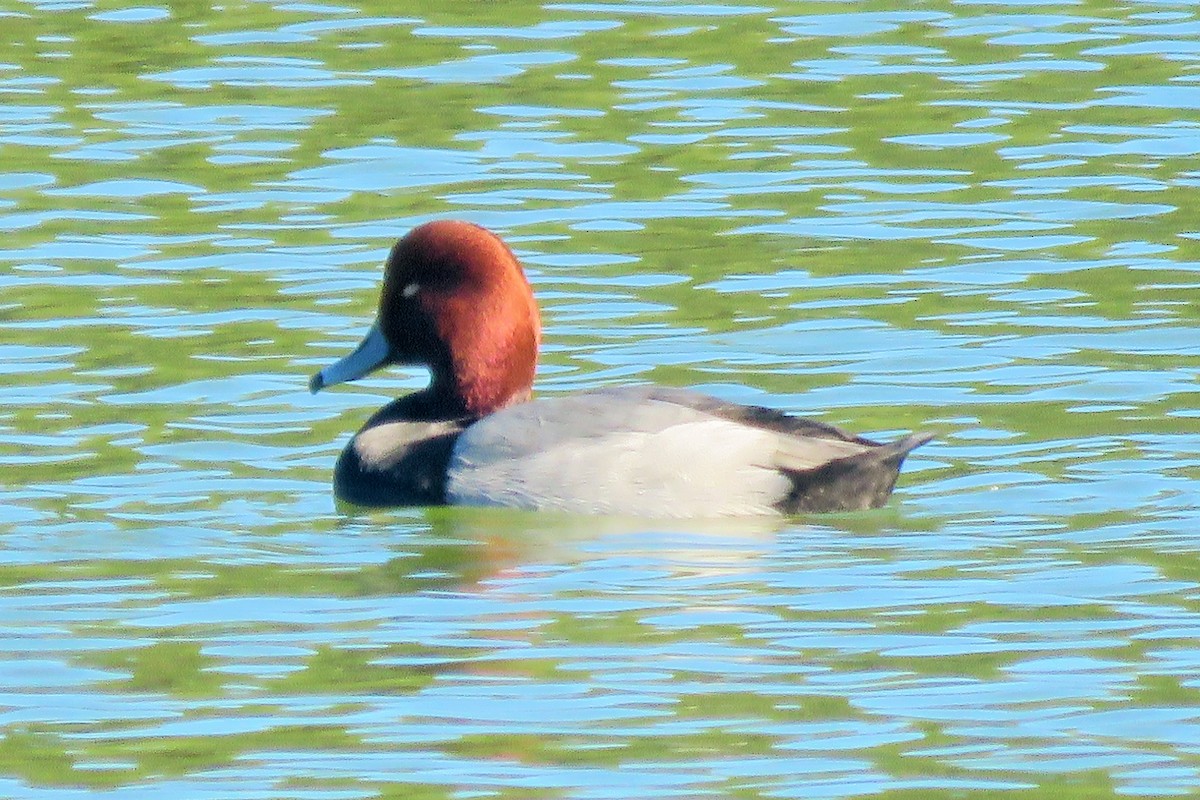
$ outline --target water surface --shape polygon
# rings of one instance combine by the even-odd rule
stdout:
[[[869,4],[484,3],[433,13],[378,3],[120,6],[69,0],[22,3],[0,12],[8,46],[0,60],[0,451],[0,795],[17,798],[732,797],[1081,797],[1192,795],[1200,790],[1200,664],[1196,528],[1200,458],[1197,187],[1200,26],[1194,3],[1060,4],[937,2],[907,11]],[[426,379],[400,369],[311,397],[306,377],[350,348],[370,323],[386,249],[414,224],[453,215],[500,231],[522,257],[542,303],[546,339],[538,385],[544,394],[647,379],[803,413],[880,438],[928,428],[940,437],[910,458],[891,506],[875,513],[722,524],[605,520],[451,508],[351,514],[335,508],[328,484],[336,452],[373,409]]]

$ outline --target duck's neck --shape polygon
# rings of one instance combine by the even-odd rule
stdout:
[[[434,372],[430,385],[423,394],[427,394],[430,405],[452,416],[482,417],[514,404],[529,400],[533,392],[529,380],[505,380],[486,375],[474,374],[439,373]]]
[[[508,406],[529,400],[532,393],[529,386],[520,391],[503,393],[487,392],[472,394],[463,390],[455,380],[436,374],[430,384],[424,389],[404,396],[390,403],[372,415],[364,427],[370,427],[390,421],[409,421],[436,422],[480,418]]]

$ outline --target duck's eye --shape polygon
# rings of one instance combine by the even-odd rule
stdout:
[[[421,287],[419,283],[413,282],[404,286],[401,292],[403,298],[410,299],[418,293]]]

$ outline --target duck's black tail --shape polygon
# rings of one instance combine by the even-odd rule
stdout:
[[[846,511],[881,507],[886,502],[896,482],[901,465],[909,452],[935,438],[931,433],[914,433],[893,442],[876,445],[863,452],[830,461],[812,469],[802,470],[783,469],[792,482],[792,490],[778,507],[786,513]]]

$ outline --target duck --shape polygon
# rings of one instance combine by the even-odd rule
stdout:
[[[689,389],[649,385],[606,386],[574,393],[533,398],[533,386],[542,328],[533,290],[516,255],[498,235],[478,225],[460,220],[436,220],[416,226],[394,244],[386,260],[377,314],[365,337],[352,352],[314,374],[309,383],[311,393],[360,378],[388,365],[425,366],[431,377],[426,387],[392,401],[374,413],[344,447],[333,468],[335,498],[357,506],[494,506],[543,511],[647,517],[733,517],[861,510],[880,507],[889,499],[906,455],[934,437],[920,431],[883,444],[828,424],[761,406],[737,404]]]

